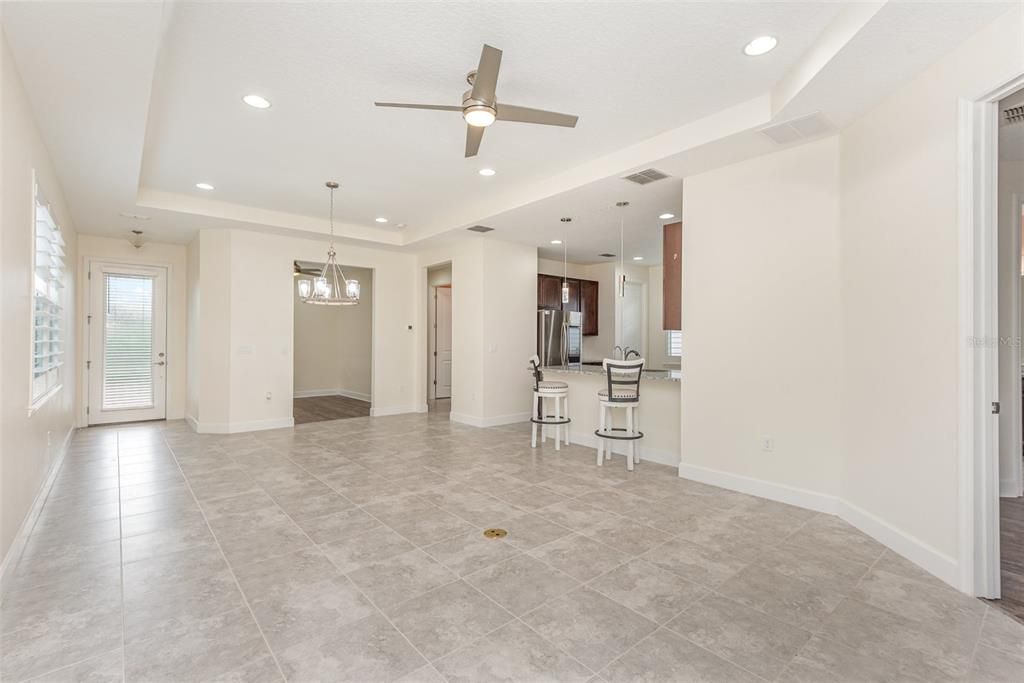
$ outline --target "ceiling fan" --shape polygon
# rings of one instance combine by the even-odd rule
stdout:
[[[477,69],[468,73],[466,79],[472,88],[463,94],[461,106],[383,102],[375,102],[375,106],[461,112],[467,124],[465,158],[477,155],[485,128],[498,120],[575,128],[578,116],[520,106],[497,103],[495,93],[502,55],[502,50],[484,44]]]

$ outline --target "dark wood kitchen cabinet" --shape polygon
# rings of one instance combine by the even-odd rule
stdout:
[[[599,334],[598,313],[599,283],[595,281],[580,280],[580,309],[582,313],[582,334],[585,336],[591,336]]]
[[[561,310],[562,306],[561,301],[561,278],[542,274],[538,274],[538,285],[537,289],[538,301],[538,309],[549,310]]]
[[[682,222],[663,225],[663,263],[664,267],[663,288],[663,330],[681,330],[682,262]]]
[[[571,278],[565,279],[569,289],[569,301],[563,305],[561,297],[562,278],[554,275],[538,274],[537,289],[538,309],[551,310],[573,311],[582,313],[582,332],[584,336],[591,336],[599,334],[598,304],[599,298],[598,282]]]

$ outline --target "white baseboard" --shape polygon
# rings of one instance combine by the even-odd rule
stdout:
[[[409,405],[407,406],[371,406],[370,415],[373,417],[379,417],[403,414],[412,413],[425,412],[425,410],[421,410],[419,405]]]
[[[449,418],[451,422],[456,422],[480,428],[494,427],[524,422],[530,419],[531,414],[528,410],[527,412],[519,413],[490,417],[484,417],[469,415],[458,413],[451,413]]]
[[[77,430],[76,426],[72,425],[67,432],[58,452],[54,458],[45,477],[15,535],[10,547],[0,562],[0,583],[5,583],[5,575],[12,563],[12,558],[20,557],[29,536],[40,514],[65,457],[72,437]]]
[[[190,428],[195,432],[199,433],[199,424],[198,419],[190,415],[185,415],[185,421]]]
[[[896,528],[861,508],[835,496],[831,496],[791,486],[683,463],[679,467],[679,476],[685,478],[767,499],[837,516],[890,549],[958,590],[959,573],[957,561],[907,533]]]
[[[294,420],[291,416],[286,418],[277,418],[266,420],[227,423],[219,422],[197,422],[194,428],[198,433],[215,434],[229,434],[285,428],[294,426]]]
[[[1008,498],[1021,497],[1022,493],[1019,485],[1017,481],[1012,479],[1000,479],[999,488],[999,496]]]
[[[916,538],[896,528],[861,508],[846,501],[840,500],[838,516],[845,521],[948,584],[959,590],[959,571],[957,561]]]
[[[838,501],[835,497],[799,488],[689,464],[679,463],[679,472],[680,477],[799,507],[829,514],[836,514],[838,510]]]
[[[371,402],[371,397],[369,394],[338,388],[333,389],[298,390],[293,392],[293,398],[304,398],[328,396],[335,396],[339,395],[367,402]]]

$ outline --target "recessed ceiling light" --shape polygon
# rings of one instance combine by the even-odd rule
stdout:
[[[561,245],[563,241],[559,240],[551,240],[551,244],[556,245]]]
[[[395,225],[397,226],[395,227],[401,228],[405,228],[407,224],[403,223],[399,223]]]
[[[270,101],[258,94],[250,94],[242,98],[243,102],[252,107],[259,109],[265,109],[270,107],[271,105]]]
[[[203,182],[199,182],[201,183],[196,183],[195,187],[202,190],[213,190],[214,186],[211,184]]]
[[[749,42],[744,48],[744,53],[749,56],[758,56],[766,54],[775,48],[778,42],[774,36],[767,35],[758,37]]]
[[[645,258],[641,256],[634,256],[633,259],[635,261],[641,261]]]
[[[670,219],[675,217],[675,214],[671,213],[664,213],[659,215],[659,219],[665,220]]]
[[[497,172],[491,168],[483,168],[478,171],[479,175],[487,177],[494,176]]]
[[[387,223],[388,219],[384,217],[377,217],[374,222],[381,223]]]

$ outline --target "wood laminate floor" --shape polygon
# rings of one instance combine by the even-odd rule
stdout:
[[[1000,538],[1002,599],[993,603],[1024,622],[1024,498],[1000,498]]]
[[[323,421],[362,417],[368,417],[370,413],[370,403],[365,401],[339,395],[299,398],[293,399],[293,414],[296,425]]]

